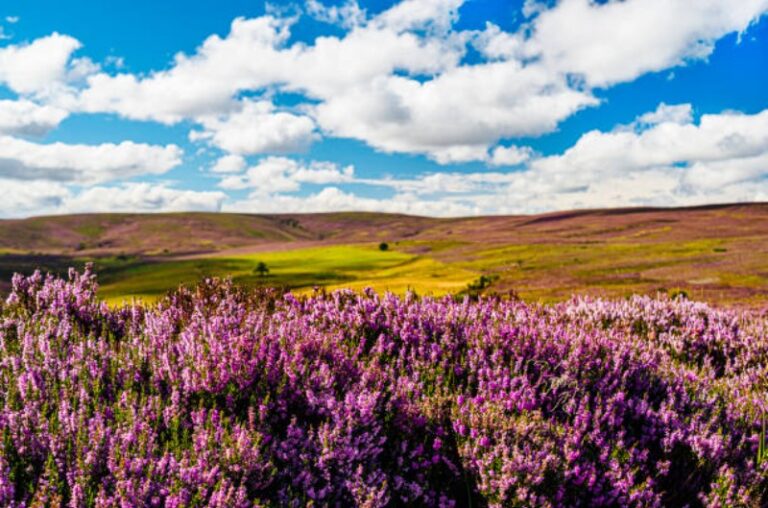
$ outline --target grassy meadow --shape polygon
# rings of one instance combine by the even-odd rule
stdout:
[[[451,266],[431,258],[394,250],[380,251],[377,245],[333,245],[292,250],[263,252],[230,256],[217,256],[145,263],[139,261],[122,263],[111,261],[102,265],[100,296],[112,303],[118,303],[124,299],[139,298],[146,301],[153,301],[180,284],[193,284],[205,277],[230,277],[237,284],[248,286],[266,285],[301,291],[310,291],[317,286],[332,289],[344,287],[355,288],[373,287],[378,290],[403,293],[409,290],[438,295],[462,290],[476,275],[473,271]],[[259,275],[254,270],[259,262],[265,263],[270,271],[267,275]]]
[[[685,291],[695,297],[720,296],[732,293],[742,286],[758,288],[768,286],[768,279],[764,273],[742,274],[738,270],[698,269],[690,282],[669,284],[664,279],[666,274],[683,274],[691,270],[691,265],[708,265],[727,252],[726,243],[718,240],[681,242],[653,244],[640,250],[634,244],[582,245],[559,244],[506,246],[463,252],[460,260],[450,259],[460,247],[445,248],[439,242],[395,245],[384,251],[371,244],[329,246],[177,260],[144,262],[139,260],[102,262],[100,273],[101,296],[111,302],[134,298],[152,301],[180,284],[194,284],[205,276],[230,277],[238,284],[249,286],[268,285],[306,292],[316,287],[361,289],[367,287],[401,294],[409,290],[422,294],[440,295],[464,291],[483,274],[493,279],[485,292],[514,290],[526,300],[548,302],[564,299],[574,293],[595,291],[612,296],[664,292]],[[265,277],[253,271],[260,261],[270,269]],[[707,284],[725,283],[718,296]]]

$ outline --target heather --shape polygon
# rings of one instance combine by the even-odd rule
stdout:
[[[762,506],[768,504],[768,455],[763,451],[768,369],[768,318],[760,313],[718,309],[683,299],[638,297],[622,300],[575,299],[546,307],[502,298],[423,298],[340,291],[299,298],[266,290],[244,291],[226,281],[208,280],[193,289],[180,288],[153,306],[131,305],[111,309],[97,298],[95,275],[88,269],[64,279],[41,275],[15,276],[11,293],[0,312],[0,505],[143,506],[583,506]]]

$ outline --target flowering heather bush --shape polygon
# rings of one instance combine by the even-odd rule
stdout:
[[[142,506],[360,505],[521,506],[765,506],[768,502],[768,464],[759,458],[768,373],[768,321],[765,317],[712,309],[700,303],[634,297],[627,301],[576,300],[550,307],[490,299],[455,301],[341,292],[304,299],[267,293],[246,293],[225,282],[208,281],[194,290],[181,289],[154,307],[130,306],[112,310],[96,299],[94,275],[88,270],[67,279],[16,276],[0,317],[0,506]]]

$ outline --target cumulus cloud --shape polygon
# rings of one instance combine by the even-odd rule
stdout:
[[[7,217],[21,217],[46,214],[57,214],[87,212],[138,212],[191,211],[219,211],[226,197],[224,193],[217,191],[195,191],[172,188],[166,184],[134,183],[126,183],[118,186],[106,187],[97,186],[86,189],[77,190],[58,182],[40,181],[20,181],[0,177],[0,187],[4,190],[3,199],[0,203],[0,215]]]
[[[192,131],[190,137],[193,141],[204,140],[221,149],[234,154],[249,155],[264,153],[293,153],[305,150],[317,136],[313,120],[306,116],[276,110],[273,104],[267,100],[255,101],[248,100],[243,102],[240,110],[231,114],[214,117],[204,117],[200,121],[203,127],[203,131]]]
[[[8,136],[0,136],[0,177],[21,180],[45,180],[83,184],[91,184],[149,174],[161,174],[180,164],[182,152],[180,148],[174,145],[160,146],[136,143],[125,141],[118,144],[107,143],[98,145],[70,144],[60,143],[40,144]]]
[[[44,134],[58,126],[68,115],[67,111],[57,107],[46,105],[41,105],[26,99],[18,100],[0,100],[0,134],[11,134],[16,135],[39,136]]]
[[[577,111],[598,105],[595,90],[710,56],[716,41],[729,33],[742,33],[768,10],[768,0],[671,0],[547,1],[525,0],[523,26],[510,33],[489,22],[482,31],[455,28],[463,0],[404,0],[370,17],[354,0],[333,5],[307,0],[304,13],[346,29],[344,34],[293,43],[292,32],[298,11],[235,19],[228,34],[208,36],[194,52],[177,54],[167,68],[139,75],[105,63],[105,69],[87,58],[73,58],[81,42],[57,33],[29,42],[0,47],[0,83],[19,96],[16,100],[0,100],[0,179],[17,187],[30,183],[30,201],[64,210],[93,196],[72,186],[101,184],[148,174],[161,174],[180,164],[182,153],[176,145],[158,146],[128,142],[97,145],[40,144],[14,137],[41,135],[56,127],[69,113],[112,113],[129,119],[191,125],[190,139],[224,152],[211,168],[221,189],[249,191],[249,200],[224,205],[221,191],[206,196],[160,185],[156,198],[159,209],[187,206],[270,207],[290,209],[368,209],[434,214],[529,212],[559,208],[637,204],[689,204],[714,200],[752,200],[766,197],[766,112],[750,115],[723,113],[695,117],[691,104],[664,105],[612,130],[587,132],[564,153],[541,157],[515,139],[551,132]],[[320,135],[356,139],[381,152],[423,154],[442,165],[479,161],[492,167],[482,172],[443,171],[404,178],[355,176],[354,168],[327,162],[306,162],[282,156],[306,150]],[[120,187],[124,202],[150,207],[149,187]],[[385,200],[358,196],[347,189],[350,184],[382,187],[394,194]],[[292,96],[292,108],[279,107],[284,93]],[[268,155],[249,168],[245,156]],[[306,186],[327,186],[308,197]],[[466,59],[468,48],[474,48],[472,64]],[[148,194],[146,203],[137,201],[142,190]]]
[[[662,104],[656,111],[639,117],[634,130],[620,129],[607,132],[593,131],[586,133],[571,147],[561,154],[532,160],[525,171],[519,172],[506,188],[508,194],[526,205],[520,208],[531,212],[546,209],[640,205],[686,205],[713,202],[753,201],[765,199],[768,186],[768,109],[753,115],[730,112],[702,115],[697,123],[690,118],[690,105],[667,106]]]
[[[398,194],[421,197],[428,196],[436,197],[450,195],[461,195],[467,199],[473,199],[473,194],[482,197],[496,194],[503,188],[519,179],[519,174],[504,172],[437,172],[408,178],[389,178],[374,180],[364,180],[360,183],[393,188]]]
[[[3,191],[0,203],[0,216],[7,217],[22,217],[55,213],[60,210],[65,200],[71,193],[62,183],[42,181],[31,182],[5,178],[0,175],[0,187]]]
[[[373,20],[374,25],[385,27],[399,32],[416,28],[423,29],[430,29],[446,33],[458,19],[458,10],[465,0],[403,0],[384,12]]]
[[[286,48],[293,19],[268,15],[251,19],[237,18],[232,23],[230,32],[224,39],[216,35],[208,37],[193,55],[177,54],[171,68],[142,78],[124,73],[113,75],[101,73],[88,77],[88,86],[81,95],[81,107],[87,111],[115,112],[127,118],[174,123],[186,118],[225,113],[237,109],[233,97],[238,91],[262,89],[280,84],[285,90],[303,91],[314,97],[325,97],[400,69],[412,72],[436,72],[445,66],[455,64],[461,55],[447,50],[445,41],[438,39],[423,40],[412,33],[399,33],[381,28],[354,29],[344,37],[319,37],[310,47],[299,43]]]
[[[0,82],[15,92],[22,94],[45,94],[50,92],[66,80],[72,53],[81,47],[81,43],[76,39],[67,35],[54,33],[48,36],[39,38],[28,44],[11,45],[0,48]]]
[[[608,132],[592,131],[582,135],[575,145],[560,155],[540,159],[531,164],[534,170],[550,174],[570,174],[574,180],[597,179],[606,173],[625,173],[650,168],[671,166],[688,167],[695,163],[707,163],[717,161],[735,161],[768,154],[768,110],[752,115],[729,112],[712,115],[703,115],[698,124],[688,121],[681,123],[676,119],[668,119],[638,132],[628,131],[616,131]]]
[[[227,196],[221,191],[196,191],[172,188],[164,184],[152,184],[145,182],[126,183],[116,187],[92,187],[73,195],[65,200],[61,208],[69,213],[80,212],[169,212],[192,211],[219,211]]]
[[[298,191],[303,183],[320,184],[351,182],[354,177],[354,169],[351,165],[343,168],[332,162],[314,161],[306,164],[300,161],[284,157],[271,156],[263,159],[257,164],[247,170],[241,175],[226,176],[219,182],[219,187],[232,190],[241,189],[250,189],[255,196],[263,196],[276,193]]]
[[[208,37],[194,55],[176,54],[171,69],[152,73],[144,78],[126,73],[113,74],[99,73],[88,77],[88,87],[80,95],[80,106],[84,111],[117,113],[127,118],[171,123],[202,115],[218,114],[234,108],[233,96],[238,90],[257,89],[268,85],[281,77],[278,70],[286,64],[280,61],[279,46],[287,40],[291,21],[265,16],[247,20],[239,17],[233,21],[229,35],[223,39],[216,35]]]
[[[459,203],[454,203],[449,200],[436,200],[432,201],[405,194],[399,195],[384,199],[378,198],[362,197],[331,186],[323,189],[318,192],[304,196],[276,195],[267,200],[252,198],[231,203],[224,206],[224,211],[256,213],[310,213],[336,211],[370,211],[428,216],[459,216],[477,214],[479,209]]]
[[[598,3],[587,0],[525,3],[529,20],[516,32],[506,32],[489,23],[483,31],[461,31],[453,29],[463,0],[405,0],[368,19],[354,0],[333,7],[311,0],[306,3],[306,11],[316,18],[345,25],[349,31],[343,36],[322,36],[309,43],[288,43],[295,18],[272,14],[252,19],[237,18],[226,37],[210,36],[192,55],[178,54],[170,68],[141,77],[130,74],[91,73],[79,104],[87,111],[109,111],[134,119],[151,119],[171,124],[189,118],[203,125],[192,138],[206,139],[222,149],[236,153],[287,152],[304,149],[316,131],[315,124],[327,135],[361,140],[380,151],[425,154],[441,164],[480,159],[493,163],[486,152],[500,140],[552,132],[562,120],[583,108],[599,104],[591,89],[631,80],[644,73],[666,69],[710,54],[716,40],[729,33],[745,31],[768,7],[768,0],[745,0],[737,5],[727,0],[707,0],[693,3],[682,0],[629,0]],[[269,101],[239,102],[234,98],[243,90],[299,92],[308,98],[303,110],[311,116],[272,111]],[[486,60],[472,65],[461,63],[470,43]],[[252,125],[252,135],[240,132],[245,123]]]
[[[317,0],[306,0],[306,10],[309,15],[318,20],[327,23],[341,26],[345,28],[350,29],[360,25],[365,21],[366,17],[365,9],[361,9],[356,0],[348,0],[340,5],[327,5]]]
[[[691,104],[669,105],[661,103],[655,111],[646,113],[637,118],[635,125],[654,125],[667,122],[681,124],[691,123],[693,116],[693,109]]]
[[[644,73],[663,70],[683,63],[688,60],[706,58],[713,50],[715,41],[728,33],[744,31],[768,9],[768,0],[702,0],[694,2],[687,0],[616,0],[600,3],[589,0],[562,0],[550,9],[541,9],[532,24],[532,36],[527,42],[527,54],[542,59],[542,64],[556,71],[582,75],[589,86],[605,86],[634,79]]]
[[[485,30],[476,34],[471,40],[472,45],[485,57],[492,60],[503,60],[516,59],[520,60],[525,58],[526,47],[524,34],[520,33],[511,33],[503,31],[499,26],[487,21]]]
[[[270,195],[269,199],[247,200],[229,206],[265,211],[281,209],[302,210],[360,209],[436,215],[531,213],[570,208],[593,208],[636,205],[691,205],[715,202],[758,201],[768,199],[768,110],[752,115],[727,112],[702,116],[697,123],[693,120],[690,105],[660,105],[657,110],[639,116],[631,128],[587,132],[571,147],[560,154],[546,157],[537,157],[527,150],[514,147],[498,147],[493,155],[523,165],[521,170],[486,172],[440,172],[405,178],[353,179],[351,183],[389,188],[395,193],[392,199],[363,198],[334,186],[307,197],[279,194]],[[294,182],[279,192],[295,192],[301,187]]]
[[[247,169],[237,155],[217,161],[231,173],[222,173],[219,186],[223,190],[248,190],[248,198],[233,200],[223,192],[199,192],[170,188],[163,184],[136,183],[113,187],[99,187],[77,192],[62,183],[38,180],[26,182],[1,177],[0,184],[10,190],[8,201],[0,206],[0,213],[19,215],[26,210],[59,212],[68,211],[220,209],[228,211],[268,212],[313,212],[337,210],[367,210],[441,216],[511,213],[534,213],[556,209],[646,205],[689,205],[716,202],[768,200],[768,110],[751,115],[728,112],[701,116],[697,121],[682,114],[690,109],[684,105],[665,105],[638,117],[631,128],[588,132],[562,154],[540,157],[522,147],[497,147],[491,154],[508,164],[523,159],[516,171],[438,172],[407,177],[361,178],[355,175],[354,168],[321,161],[306,162],[285,157],[269,156]],[[384,189],[373,197],[351,191],[362,187]]]
[[[532,157],[533,153],[532,149],[529,147],[520,147],[512,145],[514,146],[499,146],[494,149],[489,159],[489,163],[494,166],[513,166],[521,164],[527,161]]]
[[[238,173],[245,169],[247,163],[243,157],[238,155],[226,155],[219,158],[212,167],[211,170],[214,173]]]
[[[500,138],[536,135],[553,130],[560,121],[582,108],[596,104],[597,100],[588,93],[571,89],[565,81],[554,81],[538,67],[525,67],[513,62],[497,62],[480,66],[457,67],[423,83],[416,80],[393,76],[381,80],[372,87],[355,89],[317,105],[316,114],[320,125],[333,135],[359,139],[384,152],[424,153],[440,163],[473,160],[483,160],[488,147]]]

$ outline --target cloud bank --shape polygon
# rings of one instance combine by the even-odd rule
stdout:
[[[6,43],[0,50],[0,83],[16,97],[0,100],[0,182],[15,197],[0,205],[0,215],[93,209],[142,210],[216,209],[262,211],[378,210],[435,215],[536,212],[549,209],[637,204],[696,204],[708,201],[766,200],[768,163],[768,113],[717,112],[696,116],[692,104],[664,104],[612,129],[587,132],[561,153],[541,155],[519,140],[556,131],[561,123],[583,109],[601,106],[597,92],[651,73],[707,59],[723,36],[747,31],[768,9],[768,0],[616,0],[600,3],[588,0],[525,1],[521,23],[510,32],[489,21],[482,29],[458,29],[463,0],[404,0],[373,16],[352,0],[334,6],[311,0],[282,14],[273,9],[261,17],[234,19],[227,34],[207,36],[193,52],[176,54],[168,67],[136,74],[80,56],[84,46],[74,36],[56,33],[30,41]],[[143,177],[164,174],[183,165],[187,155],[178,144],[151,144],[125,140],[99,144],[48,142],[42,139],[74,115],[107,114],[120,119],[181,127],[195,150],[209,155],[202,174],[213,184],[210,190],[183,189],[183,182],[150,185]],[[333,138],[355,140],[378,152],[423,156],[445,168],[430,172],[393,177],[306,156],[314,145]],[[338,28],[339,35],[325,35],[306,41],[294,38],[300,14]],[[483,171],[456,170],[451,166],[469,162],[485,166]]]

